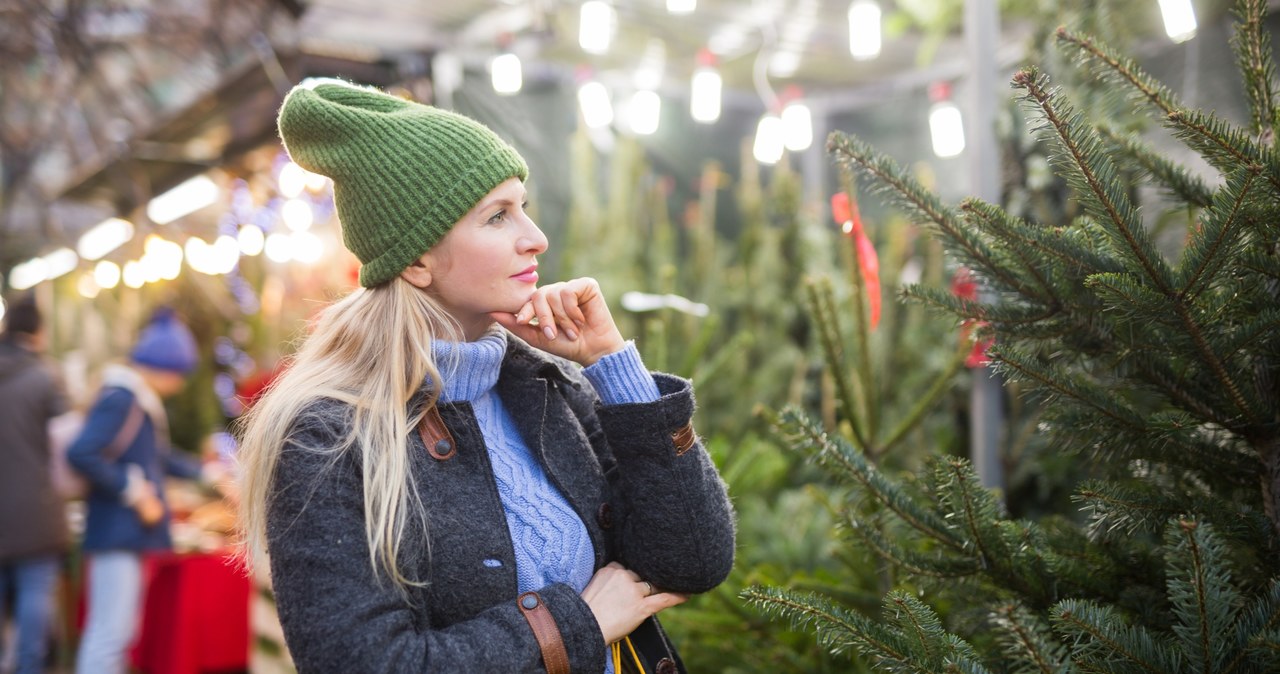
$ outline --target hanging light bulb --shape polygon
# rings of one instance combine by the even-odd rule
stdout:
[[[868,60],[877,57],[881,50],[881,10],[879,4],[874,0],[854,0],[848,9],[849,37],[849,46],[851,54],[855,60]]]
[[[613,122],[613,112],[608,90],[600,82],[592,80],[585,83],[579,88],[578,98],[584,121],[588,127],[593,129],[606,127]]]
[[[1197,31],[1197,21],[1191,0],[1159,0],[1159,5],[1167,35],[1175,42],[1184,42],[1194,37]]]
[[[706,48],[699,50],[698,57],[698,66],[693,73],[691,88],[691,115],[695,121],[703,123],[713,123],[720,117],[722,80],[716,68],[715,56]]]
[[[672,14],[679,15],[688,14],[694,12],[697,4],[696,0],[667,0],[666,5],[668,12]]]
[[[789,86],[784,93],[784,100],[788,100],[783,109],[781,115],[784,142],[786,149],[796,153],[807,149],[812,145],[813,137],[812,114],[807,105],[803,102],[802,93],[799,87]]]
[[[616,28],[616,14],[612,6],[603,0],[587,0],[580,7],[579,40],[581,48],[588,53],[597,54],[603,54],[608,51]]]
[[[154,198],[148,204],[146,210],[148,218],[154,223],[163,225],[214,203],[219,195],[219,188],[211,179],[203,175],[198,175]]]
[[[111,289],[116,287],[119,283],[121,279],[121,270],[119,266],[113,262],[108,260],[101,260],[95,266],[93,270],[93,274],[95,281],[100,288],[105,289]]]
[[[965,145],[963,122],[960,110],[951,99],[951,88],[949,83],[937,82],[930,86],[929,93],[932,103],[929,115],[929,121],[933,151],[940,158],[947,158],[956,156],[963,152]]]
[[[506,95],[518,93],[522,87],[522,69],[519,57],[513,53],[507,52],[495,56],[490,63],[490,68],[493,87],[496,93]]]
[[[650,135],[656,132],[659,125],[661,106],[661,99],[656,92],[649,90],[639,90],[632,96],[629,108],[630,124],[632,131],[639,135]]]
[[[134,226],[129,221],[118,218],[109,218],[94,226],[81,235],[77,242],[76,250],[82,258],[89,260],[98,260],[132,238],[134,233]]]
[[[767,114],[759,121],[753,147],[753,155],[756,160],[762,163],[771,165],[777,163],[782,157],[784,150],[784,143],[783,122],[779,116],[772,114]]]
[[[278,177],[279,192],[286,198],[293,198],[298,196],[306,187],[308,172],[296,163],[289,161],[282,166]]]

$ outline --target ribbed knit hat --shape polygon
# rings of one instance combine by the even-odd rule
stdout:
[[[156,311],[148,325],[143,328],[130,355],[131,362],[151,368],[187,375],[194,370],[198,362],[197,344],[191,331],[184,323],[179,320],[171,309],[161,307]]]
[[[490,129],[470,118],[438,108],[401,99],[372,88],[361,87],[334,80],[298,84],[284,99],[278,118],[279,133],[292,160],[304,168],[333,179],[335,203],[342,229],[344,244],[361,261],[360,284],[370,288],[391,280],[440,240],[451,227],[495,187],[511,177],[527,178],[528,168],[522,157]]]

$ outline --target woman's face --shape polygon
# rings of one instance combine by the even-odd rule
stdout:
[[[547,249],[548,243],[545,236],[524,210],[527,194],[522,181],[514,176],[494,188],[454,225],[444,237],[403,274],[407,281],[430,292],[462,327],[468,339],[478,339],[492,322],[491,312],[516,312],[532,297],[538,281],[536,256]]]

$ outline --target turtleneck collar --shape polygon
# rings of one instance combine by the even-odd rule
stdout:
[[[493,388],[497,382],[507,347],[507,337],[505,331],[499,329],[490,331],[475,342],[449,342],[437,340],[432,342],[432,352],[444,382],[441,400],[445,402],[475,401]]]

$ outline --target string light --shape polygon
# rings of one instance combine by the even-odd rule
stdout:
[[[94,267],[93,274],[95,281],[100,288],[105,289],[111,289],[116,287],[119,283],[121,279],[121,270],[119,266],[113,262],[108,260],[101,260]]]
[[[577,94],[584,121],[588,127],[593,129],[606,127],[613,122],[613,112],[608,90],[600,82],[592,80],[585,83],[580,87]]]
[[[131,239],[134,234],[134,225],[128,221],[118,218],[109,218],[94,226],[81,235],[77,243],[76,249],[82,259],[96,260],[101,258]]]
[[[753,147],[753,155],[756,160],[765,164],[776,164],[782,157],[784,150],[783,123],[779,116],[771,114],[767,114],[759,121]]]
[[[628,112],[632,131],[639,135],[650,135],[656,132],[659,125],[661,105],[661,99],[656,92],[649,90],[641,90],[632,95]]]
[[[584,51],[594,54],[603,54],[608,52],[616,27],[616,14],[612,6],[602,0],[588,0],[581,5],[579,27],[579,44]]]
[[[522,87],[522,67],[520,59],[515,53],[506,52],[497,55],[490,61],[490,67],[492,84],[496,93],[504,95],[510,95],[518,93]]]
[[[929,95],[933,102],[929,114],[929,121],[933,151],[940,158],[954,157],[962,153],[965,147],[965,138],[961,112],[951,99],[951,86],[945,82],[936,82],[929,89]]]
[[[693,74],[691,85],[691,115],[694,120],[701,123],[714,123],[720,117],[722,81],[721,77],[716,68],[716,59],[710,50],[704,48],[698,52],[698,65]]]
[[[781,120],[784,142],[786,149],[793,152],[801,152],[812,146],[813,136],[812,117],[810,109],[800,100],[794,100],[786,104],[781,114]]]
[[[1191,0],[1158,0],[1166,33],[1175,42],[1184,42],[1193,38],[1197,31],[1197,21]]]
[[[679,15],[689,14],[695,11],[697,3],[696,0],[666,0],[666,6],[667,10],[670,14]]]
[[[214,203],[219,195],[219,189],[211,179],[203,175],[199,175],[184,182],[151,200],[146,209],[147,216],[154,223],[164,225]]]
[[[868,60],[877,57],[881,50],[881,8],[875,0],[854,0],[848,9],[849,37],[849,46],[851,54],[855,60]]]

